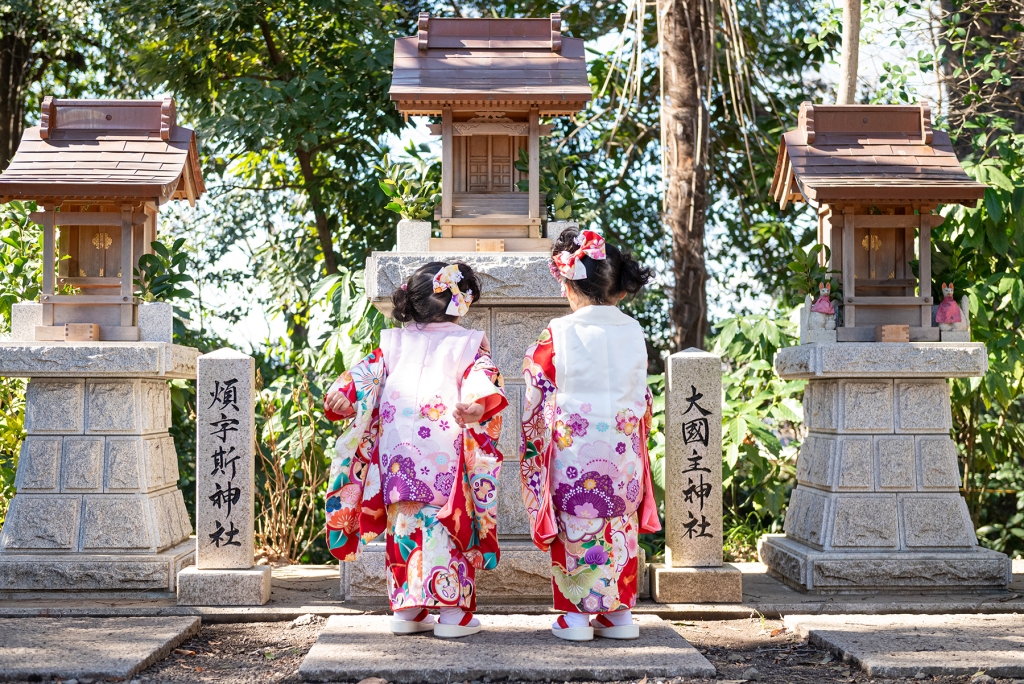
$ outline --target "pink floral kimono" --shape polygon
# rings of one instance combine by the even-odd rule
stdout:
[[[555,609],[571,612],[600,613],[631,609],[637,600],[638,534],[660,531],[650,474],[647,449],[652,399],[646,384],[647,353],[642,330],[637,322],[613,306],[589,306],[551,322],[535,346],[528,350],[523,364],[526,387],[521,468],[524,502],[531,518],[533,543],[551,554]]]
[[[337,455],[332,461],[326,505],[328,547],[334,556],[347,562],[355,559],[360,545],[386,532],[387,579],[391,609],[454,607],[475,611],[475,570],[495,568],[499,559],[496,512],[497,492],[502,456],[496,446],[501,427],[501,412],[507,405],[500,374],[491,360],[485,334],[450,323],[432,323],[382,331],[380,347],[342,376],[330,391],[341,391],[353,404],[347,415],[327,414],[330,420],[353,419],[337,443]],[[456,402],[471,403],[479,401],[486,407],[480,422],[460,429],[452,417]]]

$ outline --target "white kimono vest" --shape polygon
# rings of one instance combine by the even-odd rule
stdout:
[[[633,514],[641,503],[643,475],[640,423],[647,411],[646,394],[647,353],[643,331],[636,321],[613,306],[587,306],[565,317],[552,320],[550,326],[553,339],[556,393],[553,437],[555,448],[551,480],[553,504],[557,510],[581,518],[605,518]]]
[[[412,324],[404,328],[382,330],[380,346],[388,373],[381,396],[379,413],[382,426],[379,453],[384,503],[420,502],[442,507],[447,502],[453,487],[462,445],[462,430],[451,417],[456,403],[460,401],[462,377],[474,361],[485,335],[482,331],[469,330],[453,323],[433,323],[424,325]]]

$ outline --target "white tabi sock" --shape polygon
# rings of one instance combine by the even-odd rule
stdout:
[[[601,614],[607,619],[616,626],[623,626],[632,624],[633,617],[630,610],[626,610],[622,611],[618,611],[603,613]]]
[[[574,612],[567,612],[564,616],[567,624],[569,628],[573,628],[586,627],[590,624],[589,620],[590,618],[589,614]],[[551,626],[555,629],[561,629],[556,620],[556,622]]]
[[[394,611],[394,618],[403,621],[412,621],[424,608],[419,607]],[[434,623],[435,619],[433,615],[427,615],[421,622],[425,624],[430,624]]]
[[[460,624],[465,613],[461,608],[455,607],[442,607],[440,610],[440,616],[439,623],[447,625],[456,625]],[[479,626],[480,622],[474,617],[466,626],[474,627]]]

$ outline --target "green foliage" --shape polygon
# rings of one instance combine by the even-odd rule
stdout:
[[[37,208],[34,202],[13,201],[0,206],[0,281],[0,322],[6,330],[10,325],[12,304],[23,301],[33,301],[38,298],[42,277],[42,232],[37,224],[31,221],[30,214]]]
[[[570,220],[574,215],[573,206],[583,199],[578,190],[578,183],[574,180],[568,160],[552,155],[549,159],[549,164],[543,170],[539,178],[539,190],[544,196],[549,218],[556,221]],[[518,158],[513,165],[521,173],[529,173],[529,155],[525,149],[520,148]],[[522,179],[516,185],[518,190],[526,193],[529,189],[529,179]]]
[[[723,377],[723,492],[727,553],[736,560],[753,560],[754,552],[751,544],[762,533],[780,531],[785,507],[795,481],[795,466],[798,442],[803,419],[801,398],[805,382],[780,380],[772,366],[776,352],[781,348],[797,344],[797,325],[787,318],[762,316],[745,316],[722,321],[715,336],[710,341],[714,352],[722,355],[726,367]]]
[[[1011,133],[1007,122],[995,122],[1000,128],[998,137],[987,131],[978,136],[994,142],[981,148],[982,155],[963,163],[969,174],[989,186],[979,207],[946,207],[946,220],[933,232],[935,281],[931,295],[941,301],[940,282],[953,282],[958,297],[965,293],[969,299],[972,339],[985,344],[989,355],[989,371],[983,378],[953,381],[952,395],[954,438],[958,446],[963,477],[962,489],[982,543],[1013,555],[1024,552],[1024,464],[1020,459],[1024,447],[1024,286],[1024,135]]]
[[[135,296],[149,302],[160,301],[168,301],[193,297],[194,293],[183,286],[195,281],[187,271],[188,253],[184,250],[185,238],[177,238],[169,248],[158,240],[151,243],[154,254],[143,254],[139,259],[138,265],[134,270]]]
[[[841,297],[841,286],[839,281],[832,276],[839,271],[826,268],[820,264],[820,255],[824,251],[824,259],[828,262],[831,256],[829,248],[824,245],[816,244],[808,250],[797,248],[793,253],[793,260],[787,265],[791,273],[789,280],[790,290],[802,298],[808,294],[816,298],[819,291],[819,283],[830,283],[832,295]]]
[[[664,523],[665,467],[665,374],[647,376],[647,384],[654,398],[652,410],[653,418],[648,439],[648,450],[654,494],[660,517]],[[644,549],[649,562],[656,558],[663,556],[665,544],[664,530],[659,533],[641,535],[640,544]]]
[[[420,158],[411,163],[391,163],[389,155],[385,153],[382,165],[374,165],[375,169],[385,177],[378,181],[380,187],[389,200],[385,208],[401,215],[403,219],[433,221],[434,209],[441,200],[440,186],[427,178],[432,164],[426,164]]]
[[[39,292],[43,259],[42,232],[28,217],[36,208],[34,202],[24,203],[15,201],[0,206],[0,334],[10,331],[12,305],[17,302],[37,299]],[[14,480],[21,443],[24,438],[25,382],[22,378],[0,377],[0,525],[4,519],[9,502],[14,493]]]

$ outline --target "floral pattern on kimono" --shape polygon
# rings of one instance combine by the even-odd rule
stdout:
[[[432,608],[457,606],[469,611],[475,610],[475,568],[453,541],[446,527],[438,518],[440,508],[417,502],[402,502],[387,505],[388,531],[386,539],[386,576],[390,605],[393,610],[420,607]]]
[[[650,475],[647,442],[652,416],[653,397],[646,391],[646,409],[639,418],[627,406],[616,415],[615,425],[603,422],[585,426],[579,425],[580,416],[564,416],[556,401],[557,387],[552,333],[549,327],[526,353],[523,370],[527,390],[522,418],[521,474],[524,502],[531,520],[531,535],[537,548],[550,550],[556,610],[593,613],[627,609],[635,605],[636,593],[638,534],[660,531]],[[557,452],[570,446],[574,435],[587,428],[631,441],[640,457],[640,470],[627,479],[616,478],[613,467],[615,458],[609,454],[599,454],[592,462],[599,464],[580,473],[578,467],[558,462]],[[563,483],[553,486],[553,468],[563,468]],[[626,500],[633,502],[634,513],[626,511]],[[624,450],[616,447],[615,452],[622,457]]]
[[[496,445],[501,429],[501,412],[508,404],[503,392],[503,381],[487,350],[482,346],[462,378],[461,396],[465,403],[480,402],[486,408],[479,423],[453,430],[460,455],[447,502],[441,507],[400,500],[404,495],[415,496],[415,476],[408,478],[406,490],[392,504],[385,504],[380,457],[381,440],[388,435],[387,407],[381,397],[388,373],[383,351],[376,349],[352,369],[342,374],[332,391],[341,391],[353,405],[345,414],[325,414],[331,420],[352,420],[336,443],[337,455],[332,459],[326,504],[328,549],[336,558],[348,561],[355,560],[360,546],[387,531],[389,544],[408,547],[413,536],[407,535],[401,542],[392,525],[401,518],[388,514],[392,507],[421,507],[418,519],[430,533],[417,537],[419,546],[430,540],[447,540],[456,555],[474,568],[491,569],[497,565],[500,554],[497,539],[497,492],[502,456]],[[390,476],[409,469],[413,464],[396,457],[389,465]],[[429,597],[422,597],[426,605],[453,605],[446,603],[431,603]],[[463,572],[461,576],[472,578],[472,572]],[[407,584],[396,579],[397,587]],[[443,526],[444,534],[433,528]],[[401,562],[408,567],[408,558]]]

